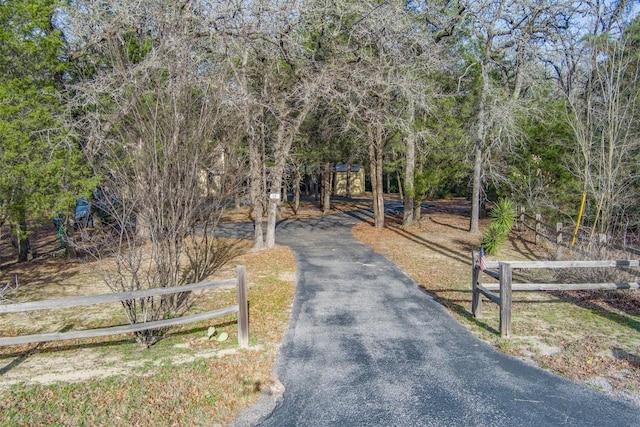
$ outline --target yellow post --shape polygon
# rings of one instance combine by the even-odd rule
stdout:
[[[571,242],[570,247],[573,247],[575,245],[577,233],[578,233],[582,215],[583,213],[584,207],[586,200],[586,192],[583,192],[580,207],[576,224],[572,238]]]

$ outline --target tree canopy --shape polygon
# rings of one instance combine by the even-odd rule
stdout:
[[[597,231],[615,234],[639,227],[637,162],[638,154],[638,12],[632,1],[541,2],[532,0],[426,1],[286,0],[147,2],[146,8],[111,0],[101,2],[40,0],[0,2],[0,76],[0,124],[2,132],[1,206],[3,218],[18,223],[51,213],[57,202],[82,192],[82,155],[103,183],[125,170],[139,182],[152,182],[138,166],[149,163],[148,153],[162,153],[169,165],[185,147],[201,154],[199,168],[215,160],[202,154],[216,149],[227,153],[226,161],[241,170],[245,183],[233,196],[250,204],[254,211],[256,247],[273,247],[279,195],[293,176],[298,190],[304,174],[313,174],[331,192],[331,172],[336,163],[359,163],[367,168],[377,226],[384,226],[383,193],[393,187],[404,195],[405,225],[419,217],[421,202],[428,197],[458,195],[472,200],[471,231],[477,232],[482,206],[503,196],[574,221],[582,192],[587,196],[586,221]],[[133,209],[144,218],[143,207]]]

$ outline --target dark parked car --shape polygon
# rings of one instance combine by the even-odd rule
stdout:
[[[120,200],[106,196],[100,189],[93,190],[93,194],[91,198],[77,198],[74,212],[73,223],[75,228],[94,228],[94,214],[102,225],[106,225],[117,230],[122,230],[135,231],[136,227],[136,218],[135,214],[130,214],[125,217],[123,204]],[[64,234],[65,213],[59,212],[53,220],[54,224],[60,233]]]
[[[93,227],[93,212],[92,208],[91,203],[87,198],[81,198],[76,200],[75,214],[74,219],[74,225],[78,228]]]

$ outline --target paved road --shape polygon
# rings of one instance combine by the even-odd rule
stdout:
[[[350,229],[359,219],[360,213],[331,216],[320,219],[287,221],[280,224],[277,233],[278,243],[288,245],[295,251],[299,270],[296,296],[290,325],[277,362],[276,374],[286,389],[274,408],[267,398],[241,416],[235,425],[288,426],[620,426],[640,425],[640,408],[608,397],[592,389],[562,379],[516,359],[504,356],[471,335],[441,306],[391,263],[351,237]]]

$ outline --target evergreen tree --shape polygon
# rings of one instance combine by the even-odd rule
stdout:
[[[77,146],[69,140],[61,119],[62,107],[59,94],[66,67],[64,59],[64,40],[61,33],[54,25],[57,0],[16,0],[0,2],[0,220],[12,222],[18,242],[18,261],[26,261],[29,249],[27,224],[31,219],[41,220],[50,216],[58,209],[70,206],[81,182],[82,172],[80,167],[81,155]]]

